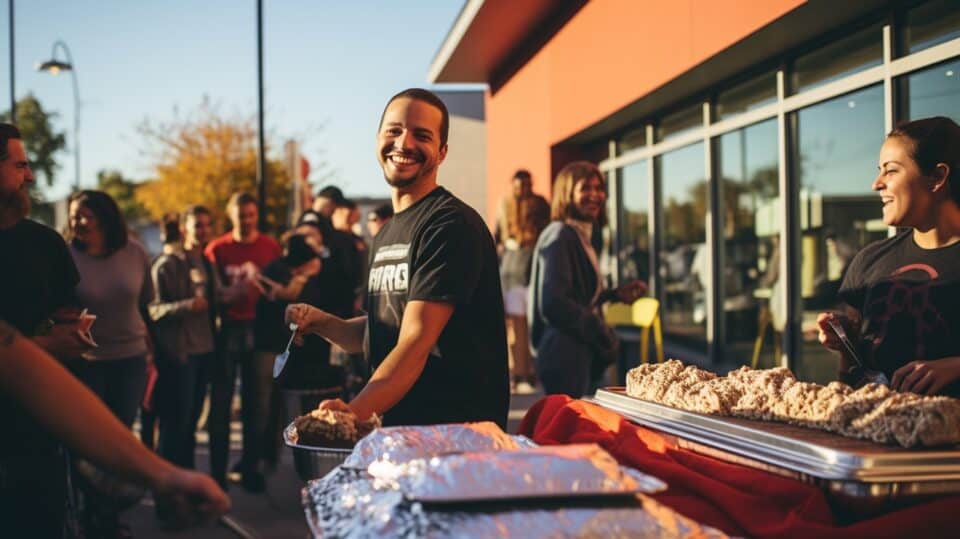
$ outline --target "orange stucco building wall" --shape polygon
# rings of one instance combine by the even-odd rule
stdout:
[[[488,140],[488,222],[493,223],[498,202],[508,190],[512,173],[518,168],[527,168],[533,173],[535,190],[542,194],[550,193],[551,147],[657,88],[805,2],[801,0],[744,0],[717,2],[706,0],[674,0],[667,2],[652,0],[595,0],[585,5],[540,51],[494,94],[486,96],[486,116]]]

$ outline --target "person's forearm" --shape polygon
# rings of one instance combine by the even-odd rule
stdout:
[[[367,319],[365,315],[348,319],[344,319],[328,314],[312,331],[349,353],[359,353],[363,351],[363,345],[364,333]]]
[[[399,402],[413,386],[425,367],[429,351],[421,343],[413,342],[405,345],[400,343],[392,350],[373,374],[363,390],[350,402],[350,406],[354,413],[361,419],[366,419],[373,413],[381,415]]]
[[[167,302],[155,301],[149,304],[147,308],[148,315],[152,321],[158,321],[167,316],[183,316],[190,312],[194,299],[190,298],[181,300]]]
[[[28,339],[18,336],[11,339],[0,336],[0,390],[21,404],[39,422],[41,426],[76,452],[97,464],[121,475],[152,487],[160,483],[174,468],[141,445],[133,435],[102,403],[93,393],[79,382],[53,358]]]

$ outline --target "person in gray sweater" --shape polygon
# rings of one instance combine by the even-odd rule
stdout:
[[[68,202],[69,218],[68,242],[81,279],[76,290],[79,303],[98,318],[91,329],[92,338],[99,346],[83,357],[88,360],[78,365],[76,374],[129,429],[132,425],[147,384],[147,357],[150,345],[147,324],[147,307],[153,299],[154,291],[150,275],[150,262],[142,244],[128,237],[126,224],[115,201],[102,191],[84,190],[71,195]],[[91,499],[88,505],[89,526],[102,536],[121,534],[125,527],[117,522],[116,509],[107,505],[97,506]]]
[[[619,347],[614,332],[605,322],[599,307],[605,302],[615,300],[631,304],[648,290],[646,283],[636,280],[611,290],[604,288],[595,250],[591,243],[593,227],[605,225],[605,185],[603,175],[595,165],[584,161],[569,163],[559,172],[554,184],[551,208],[551,222],[540,235],[534,250],[527,315],[531,333],[531,348],[534,353],[537,373],[546,394],[566,394],[576,399],[587,393],[616,355]]]

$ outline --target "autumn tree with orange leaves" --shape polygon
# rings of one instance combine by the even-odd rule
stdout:
[[[233,192],[244,191],[256,196],[257,136],[255,119],[239,115],[229,116],[220,113],[218,108],[205,101],[192,113],[186,116],[175,113],[173,121],[157,124],[146,121],[137,129],[144,136],[145,152],[152,163],[154,178],[137,187],[136,200],[142,204],[153,218],[159,219],[168,213],[181,211],[190,204],[202,204],[211,210],[217,223],[227,225],[225,205]],[[261,219],[269,230],[275,230],[285,221],[290,193],[290,180],[281,160],[270,158],[270,147],[268,142],[266,213]]]

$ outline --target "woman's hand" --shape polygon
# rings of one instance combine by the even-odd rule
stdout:
[[[902,392],[910,392],[920,394],[933,395],[938,393],[949,384],[960,378],[960,357],[949,357],[930,361],[918,360],[909,363],[894,372],[891,382],[891,387]]]
[[[825,347],[834,351],[843,353],[845,350],[839,338],[829,323],[832,320],[838,322],[844,330],[851,341],[856,342],[859,338],[859,321],[844,314],[829,312],[824,312],[819,314],[816,321],[818,328],[818,341]]]
[[[633,303],[638,299],[646,294],[648,287],[646,283],[640,280],[634,280],[618,287],[615,291],[617,300],[628,305]]]

